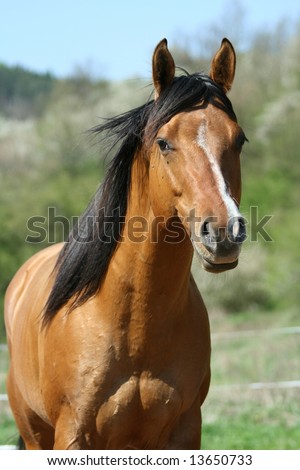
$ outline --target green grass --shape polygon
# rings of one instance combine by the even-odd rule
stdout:
[[[300,412],[299,389],[273,389],[251,390],[245,386],[234,388],[212,387],[203,408],[203,420],[202,449],[222,449],[226,450],[237,449],[290,450],[300,448]]]
[[[16,445],[17,443],[19,434],[15,424],[10,414],[6,413],[2,408],[0,415],[0,445]]]
[[[243,413],[234,417],[220,418],[220,420],[209,424],[204,424],[202,436],[202,449],[209,450],[219,450],[217,449],[235,450],[239,449],[243,450],[247,449],[256,450],[290,450],[299,449],[300,445],[300,429],[299,424],[294,426],[284,426],[279,424],[275,424],[267,422],[257,422],[252,414]]]
[[[298,311],[292,310],[284,312],[267,312],[247,313],[229,316],[219,313],[211,314],[211,327],[213,332],[223,333],[234,331],[254,330],[261,333],[254,336],[233,338],[218,337],[212,341],[212,379],[211,388],[203,407],[203,419],[202,448],[207,450],[224,449],[262,449],[266,450],[281,449],[287,450],[300,449],[300,389],[275,388],[258,390],[250,390],[247,384],[257,382],[263,383],[296,380],[300,378],[300,334],[287,335],[271,334],[273,329],[299,325]],[[230,384],[241,385],[230,389]]]

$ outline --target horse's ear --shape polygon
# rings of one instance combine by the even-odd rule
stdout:
[[[155,98],[157,99],[165,88],[171,84],[174,78],[175,74],[175,64],[172,56],[168,49],[167,44],[167,40],[163,38],[156,47],[153,54],[152,63],[152,70],[153,80],[155,91]]]
[[[215,55],[211,63],[210,78],[218,84],[223,90],[226,94],[230,90],[234,79],[236,63],[236,57],[234,49],[230,41],[226,37],[222,41],[220,48]]]

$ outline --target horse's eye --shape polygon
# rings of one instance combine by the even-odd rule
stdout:
[[[169,143],[163,139],[162,138],[158,138],[157,141],[157,143],[162,153],[163,152],[167,152],[171,150],[172,149]]]

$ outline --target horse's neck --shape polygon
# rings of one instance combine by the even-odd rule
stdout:
[[[191,299],[190,272],[193,251],[190,241],[187,237],[179,243],[168,243],[164,240],[165,229],[156,230],[156,222],[149,201],[147,178],[143,178],[139,191],[137,181],[133,177],[123,236],[113,256],[99,296],[99,311],[108,315],[108,322],[112,327],[112,340],[116,350],[127,354],[136,361],[136,366],[144,367],[145,356],[152,365],[162,362],[166,347],[166,338],[170,338],[170,333],[175,342],[187,324],[186,316],[195,314]],[[137,176],[138,172],[134,168],[132,177]],[[103,312],[103,304],[107,308]]]
[[[125,309],[127,301],[131,305],[137,305],[139,310],[138,314],[143,315],[142,310],[146,314],[164,316],[170,314],[171,318],[180,314],[185,309],[188,298],[190,279],[190,271],[193,251],[190,240],[187,236],[181,241],[166,240],[167,232],[163,222],[159,224],[159,219],[154,216],[150,203],[148,179],[146,169],[140,168],[136,162],[132,170],[132,181],[123,236],[116,251],[111,263],[111,276],[118,280],[120,289],[114,291],[114,296],[120,295]]]

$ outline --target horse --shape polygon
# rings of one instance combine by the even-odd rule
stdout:
[[[8,287],[5,300],[5,320],[10,356],[7,389],[11,408],[26,449],[199,449],[201,436],[201,407],[209,391],[211,350],[209,320],[205,305],[191,273],[191,265],[194,251],[205,270],[214,274],[236,268],[245,233],[245,222],[239,210],[241,191],[240,155],[246,136],[239,125],[228,95],[235,75],[236,57],[232,44],[225,37],[212,60],[209,74],[177,72],[166,38],[159,42],[152,56],[153,94],[144,105],[106,120],[92,129],[98,139],[108,140],[114,153],[103,181],[85,212],[71,231],[66,243],[51,245],[37,253],[20,268]]]

